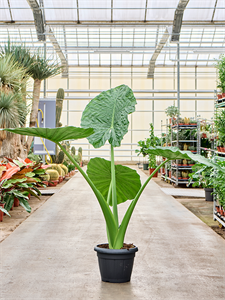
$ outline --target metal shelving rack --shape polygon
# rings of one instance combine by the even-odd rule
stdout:
[[[224,228],[225,226],[225,216],[222,216],[218,211],[217,213],[216,207],[217,201],[217,197],[218,196],[214,195],[213,208],[213,217],[214,221],[218,221]],[[215,89],[214,94],[214,115],[216,115],[217,111],[217,109],[224,108],[225,108],[225,98],[219,99],[219,102],[217,99],[217,92]],[[224,155],[224,160],[225,158],[225,152],[220,152],[215,149],[216,147],[216,143],[214,143],[214,149],[212,149],[213,153],[219,155]]]
[[[195,143],[196,147],[196,151],[191,151],[194,153],[200,153],[200,143],[199,145],[200,138],[198,133],[197,135],[197,139],[187,140],[180,140],[179,137],[179,131],[184,130],[190,129],[191,130],[197,129],[197,134],[199,131],[199,123],[198,121],[196,125],[179,125],[178,122],[178,118],[177,120],[177,124],[173,125],[171,125],[171,145],[174,146],[179,147],[179,143],[190,143],[194,145]],[[173,177],[173,174],[171,180],[175,185],[184,184],[188,185],[190,180],[186,179],[181,179],[181,175],[179,178],[178,173],[178,172],[183,171],[188,171],[192,170],[192,168],[193,164],[189,165],[180,165],[178,164],[178,160],[174,161],[171,162],[171,168],[172,170],[176,170],[176,177]],[[173,140],[173,133],[176,129],[176,133],[177,137],[176,140]]]
[[[161,177],[163,180],[167,180],[171,181],[171,178],[167,175],[169,174],[167,174],[169,170],[168,168],[168,164],[170,163],[166,163],[164,168],[161,168]],[[162,136],[163,132],[163,129],[165,126],[166,130],[166,136],[168,136],[168,132],[169,124],[168,119],[166,119],[166,124],[163,124],[162,121],[163,123],[162,119],[161,121],[161,137],[164,137]],[[163,175],[162,169],[165,169],[165,175]],[[168,141],[166,138],[166,146],[168,146]],[[163,146],[162,143],[161,146]]]

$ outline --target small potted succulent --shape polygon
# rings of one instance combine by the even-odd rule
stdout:
[[[99,261],[99,266],[102,280],[110,282],[126,282],[130,280],[134,257],[138,249],[133,243],[129,244],[124,243],[125,236],[128,225],[137,203],[147,184],[158,170],[171,160],[180,159],[192,159],[213,167],[219,168],[218,166],[206,158],[188,151],[184,152],[175,147],[148,147],[147,153],[164,157],[166,158],[146,180],[142,186],[139,175],[135,170],[122,165],[115,165],[114,158],[114,148],[119,147],[124,136],[128,131],[128,115],[135,111],[136,100],[131,89],[127,85],[122,85],[101,93],[89,102],[82,115],[81,124],[81,128],[71,126],[56,128],[27,128],[3,129],[11,132],[31,136],[37,136],[48,139],[56,143],[76,167],[87,182],[95,195],[100,206],[106,223],[106,233],[108,241],[107,243],[100,244],[95,247]],[[110,145],[111,159],[107,160],[97,157],[90,159],[85,172],[66,149],[64,149],[59,143],[64,140],[74,140],[87,137],[89,141],[95,148],[100,148],[108,141]],[[130,203],[122,220],[118,219],[118,207],[121,203],[130,200]]]

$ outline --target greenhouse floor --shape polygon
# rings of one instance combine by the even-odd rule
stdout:
[[[140,248],[136,254],[131,283],[117,284],[101,282],[98,268],[97,257],[93,249],[95,245],[106,241],[105,227],[100,208],[92,192],[80,174],[72,178],[55,194],[27,219],[9,236],[0,244],[0,266],[0,300],[46,300],[50,299],[59,300],[84,300],[88,299],[123,300],[146,299],[159,300],[203,300],[224,299],[225,290],[224,286],[225,274],[225,241],[205,224],[171,196],[164,194],[155,182],[150,182],[140,199],[130,223],[126,237],[125,242],[132,242]],[[123,215],[128,203],[119,205]],[[148,177],[143,172],[138,170],[143,181]]]

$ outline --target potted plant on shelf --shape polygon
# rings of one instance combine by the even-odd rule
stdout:
[[[101,208],[106,224],[106,229],[108,244],[100,244],[95,247],[99,260],[99,264],[102,280],[112,282],[126,282],[130,280],[134,256],[139,249],[132,244],[124,245],[124,239],[129,222],[136,205],[140,197],[146,186],[157,171],[166,163],[171,160],[178,159],[193,159],[209,166],[215,167],[219,168],[218,165],[199,155],[186,151],[181,151],[175,147],[148,147],[148,154],[158,155],[166,158],[147,179],[142,186],[139,174],[134,170],[122,165],[115,165],[114,160],[114,148],[119,147],[124,136],[127,132],[129,123],[128,119],[128,115],[135,111],[136,100],[131,89],[128,86],[122,85],[101,93],[89,102],[82,115],[81,124],[82,128],[78,128],[71,126],[51,129],[47,128],[27,128],[3,129],[11,132],[31,136],[37,136],[48,139],[56,143],[80,172],[93,191]],[[59,143],[64,140],[72,140],[82,138],[88,138],[89,142],[96,148],[103,147],[108,140],[111,151],[111,161],[96,157],[89,160],[86,173],[68,152]],[[118,205],[128,200],[131,200],[130,204],[121,222],[119,221],[118,214]]]
[[[165,111],[166,115],[170,117],[170,122],[171,124],[173,119],[174,121],[180,114],[179,108],[174,105],[167,107]]]
[[[225,110],[222,110],[216,114],[215,121],[215,126],[218,131],[218,143],[220,144],[219,151],[220,152],[225,152],[225,147],[224,149],[225,141]]]
[[[140,150],[135,150],[135,153],[138,153],[138,157],[141,153],[145,159],[146,156],[147,158],[148,153],[146,151],[147,147],[148,148],[147,144],[147,140],[141,140],[139,141],[138,142],[139,147],[140,145]],[[148,170],[149,164],[150,163],[146,161],[144,162],[143,163],[143,170]]]
[[[221,54],[215,66],[218,70],[218,74],[217,87],[220,91],[223,94],[221,95],[219,94],[217,95],[218,99],[224,98],[225,96],[225,55],[223,54]]]
[[[157,167],[155,155],[149,155],[147,149],[150,147],[148,146],[153,146],[160,145],[161,142],[159,138],[154,135],[154,127],[152,123],[150,123],[150,129],[149,131],[150,135],[148,139],[138,141],[138,145],[140,146],[140,149],[135,151],[135,153],[138,153],[138,157],[141,153],[143,156],[143,157],[147,157],[148,155],[148,161],[150,162],[143,163],[143,170],[148,170],[149,167],[150,169],[150,174],[153,172],[151,169],[155,169]],[[155,177],[157,177],[156,175]]]
[[[214,173],[212,172],[212,168],[203,164],[200,164],[198,163],[191,167],[193,172],[189,174],[190,179],[189,182],[189,183],[193,182],[192,185],[193,187],[200,186],[204,188],[205,192],[205,200],[208,201],[213,201],[213,190],[215,178],[214,177]]]

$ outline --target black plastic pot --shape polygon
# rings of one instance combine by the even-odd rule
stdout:
[[[148,170],[149,166],[148,168],[149,164],[150,163],[143,163],[143,170]]]
[[[213,201],[213,195],[210,194],[213,192],[213,188],[206,188],[204,189],[205,191],[205,200],[208,201]]]
[[[100,272],[102,281],[106,282],[117,283],[121,283],[128,282],[130,281],[133,265],[135,254],[138,250],[138,248],[137,247],[129,249],[130,250],[124,249],[109,249],[97,247],[101,245],[97,245],[94,249],[97,253],[99,265]]]

